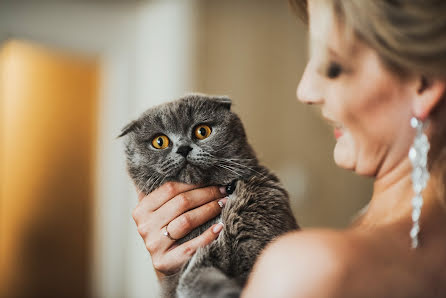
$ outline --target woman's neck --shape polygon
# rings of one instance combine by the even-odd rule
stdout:
[[[414,195],[411,178],[412,168],[409,158],[405,158],[394,168],[375,180],[372,198],[364,214],[353,223],[353,228],[358,229],[366,229],[395,224],[410,224],[412,221],[411,215],[412,211],[412,199]],[[423,192],[423,198],[422,217],[429,219],[428,213],[438,213],[439,201],[433,189],[435,186],[429,182],[427,187]]]
[[[389,223],[400,219],[409,215],[411,211],[411,198],[413,194],[411,178],[411,165],[409,159],[405,159],[390,171],[375,180],[372,197],[365,213],[359,220],[356,226],[366,227],[370,227]]]

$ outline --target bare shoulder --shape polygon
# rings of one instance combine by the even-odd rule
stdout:
[[[244,297],[348,297],[344,290],[344,285],[352,271],[359,254],[362,246],[360,241],[346,232],[331,230],[309,230],[289,233],[279,238],[268,246],[259,258],[255,266],[244,291]]]

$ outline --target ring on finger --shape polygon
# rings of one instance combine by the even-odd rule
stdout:
[[[164,228],[164,230],[163,235],[170,239],[170,240],[175,241],[179,240],[180,239],[176,239],[171,236],[167,229],[167,225],[168,226],[167,224]]]

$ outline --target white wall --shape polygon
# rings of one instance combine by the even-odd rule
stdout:
[[[137,22],[134,68],[134,97],[135,101],[130,113],[134,118],[151,105],[158,104],[178,97],[191,90],[194,84],[194,75],[193,71],[194,59],[193,55],[195,42],[193,32],[196,32],[194,15],[196,10],[195,1],[171,1],[159,0],[142,6],[138,13]],[[159,297],[158,293],[153,291],[153,283],[147,283],[147,276],[153,273],[151,266],[140,266],[145,259],[149,263],[150,259],[142,241],[137,233],[133,221],[128,226],[129,243],[130,243],[128,256],[132,266],[128,266],[126,290],[129,297]],[[136,194],[132,194],[135,199]]]
[[[51,3],[13,2],[0,4],[0,42],[4,36],[33,41],[57,48],[98,56],[102,66],[98,151],[97,199],[95,203],[92,263],[92,294],[97,297],[158,297],[158,288],[147,251],[137,232],[130,213],[136,204],[136,195],[126,175],[121,142],[115,138],[124,124],[148,107],[182,95],[194,85],[192,71],[194,38],[193,34],[195,6],[195,0],[159,0],[147,2],[96,3],[78,2],[55,2]]]

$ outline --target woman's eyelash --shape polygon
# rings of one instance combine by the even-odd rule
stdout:
[[[327,72],[326,74],[328,78],[332,79],[336,78],[341,74],[342,70],[342,69],[341,65],[335,62],[330,62],[328,68],[327,67]]]

